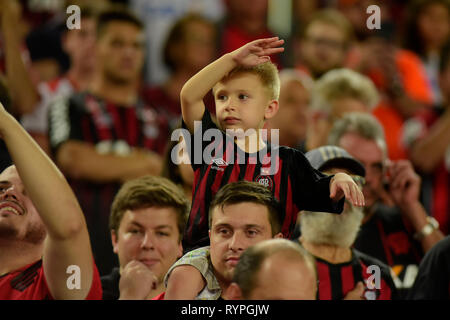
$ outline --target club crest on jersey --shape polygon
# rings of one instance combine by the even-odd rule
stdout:
[[[255,183],[256,182],[270,189],[271,190],[273,190],[273,184],[274,186],[273,180],[271,176],[260,174],[262,175],[258,175],[255,179]]]
[[[220,158],[217,158],[212,160],[212,164],[211,168],[216,170],[223,171],[224,171],[224,168],[228,166],[228,164],[224,159]]]

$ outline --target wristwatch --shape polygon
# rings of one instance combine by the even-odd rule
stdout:
[[[427,219],[427,224],[419,231],[414,234],[414,238],[417,240],[421,240],[432,233],[439,228],[439,224],[437,220],[435,218],[428,216],[427,215],[426,221]]]

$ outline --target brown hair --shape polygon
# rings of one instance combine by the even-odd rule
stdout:
[[[272,231],[272,237],[281,231],[281,223],[280,219],[281,213],[280,204],[269,189],[256,182],[251,182],[244,180],[228,184],[221,188],[215,196],[210,205],[209,214],[209,226],[211,229],[212,221],[212,215],[214,208],[219,207],[222,209],[226,206],[246,202],[250,202],[263,205],[268,209],[268,216]]]
[[[145,176],[128,181],[121,187],[114,200],[111,209],[111,213],[109,223],[109,227],[117,233],[124,214],[127,210],[145,209],[151,207],[167,207],[174,208],[177,214],[177,224],[180,237],[178,238],[181,242],[187,220],[189,205],[183,191],[172,182],[166,178],[154,176]]]
[[[144,30],[144,25],[140,19],[126,7],[122,5],[110,5],[107,9],[101,11],[97,18],[97,37],[100,38],[103,34],[105,30],[109,23],[114,22],[120,22],[132,24],[140,30]]]

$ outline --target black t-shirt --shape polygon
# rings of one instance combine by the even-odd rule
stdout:
[[[105,276],[101,277],[101,282],[102,286],[103,294],[102,300],[118,300],[120,296],[119,285],[120,279],[120,275],[119,268],[113,268],[113,269],[110,274],[109,274]]]
[[[408,293],[412,286],[418,270],[418,266],[423,256],[423,251],[420,243],[413,238],[413,230],[401,213],[397,208],[392,208],[378,204],[374,215],[365,223],[361,227],[353,246],[358,250],[375,258],[390,266],[395,275],[394,282],[399,292],[399,296],[403,299],[407,298]]]
[[[118,106],[88,92],[80,92],[69,97],[56,99],[49,108],[49,130],[50,144],[54,157],[62,145],[69,141],[81,141],[93,145],[99,153],[129,154],[131,148],[142,148],[162,154],[168,139],[168,128],[167,121],[158,115],[156,111],[141,102],[131,106]],[[94,255],[100,274],[104,275],[117,265],[117,257],[113,252],[109,227],[109,217],[112,202],[121,185],[120,181],[105,183],[95,182],[83,179],[75,179],[68,177],[68,181],[76,195],[86,219]]]
[[[201,132],[198,128],[194,135],[186,134],[185,136],[195,177],[192,204],[191,210],[184,238],[184,247],[188,249],[209,245],[208,228],[208,217],[209,205],[215,195],[221,187],[229,183],[242,180],[255,181],[269,188],[280,203],[282,208],[281,212],[282,232],[286,238],[291,238],[297,219],[298,211],[305,210],[340,213],[343,209],[344,199],[336,203],[330,199],[329,194],[330,176],[326,176],[312,167],[302,152],[288,147],[273,146],[269,144],[263,149],[256,153],[246,153],[237,146],[233,139],[225,133],[219,130],[212,120],[209,112],[205,111],[201,123]],[[210,159],[204,159],[204,154],[211,155]],[[187,128],[184,121],[183,128]]]
[[[436,244],[427,252],[420,265],[418,273],[409,297],[413,300],[450,300],[450,236],[448,236]]]

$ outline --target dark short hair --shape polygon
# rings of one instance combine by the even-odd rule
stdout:
[[[278,253],[283,253],[290,259],[295,260],[304,261],[313,272],[317,281],[317,275],[314,257],[310,254],[300,245],[285,239],[272,239],[264,241],[247,248],[240,257],[233,274],[232,282],[235,282],[241,288],[243,299],[248,299],[250,296],[252,291],[257,285],[257,281],[258,274],[265,260],[271,256]],[[283,272],[281,268],[279,272]]]
[[[179,240],[181,241],[187,221],[187,217],[189,208],[189,204],[182,190],[172,182],[166,178],[154,176],[145,176],[128,181],[122,186],[115,197],[111,208],[111,212],[109,222],[109,227],[117,233],[124,215],[127,210],[135,210],[153,207],[158,207],[162,208],[167,207],[175,209],[177,216],[177,223],[179,235]]]
[[[268,210],[268,216],[272,231],[272,237],[281,231],[281,211],[280,204],[268,188],[256,182],[242,180],[240,181],[231,183],[224,186],[218,191],[210,205],[209,212],[209,226],[211,229],[213,212],[216,207],[220,207],[222,210],[225,206],[247,202],[256,203],[265,206]]]
[[[144,30],[144,25],[140,19],[133,13],[124,6],[122,5],[112,5],[107,9],[103,10],[97,17],[97,37],[101,37],[108,24],[112,22],[122,22],[131,24],[135,26],[140,30]]]

